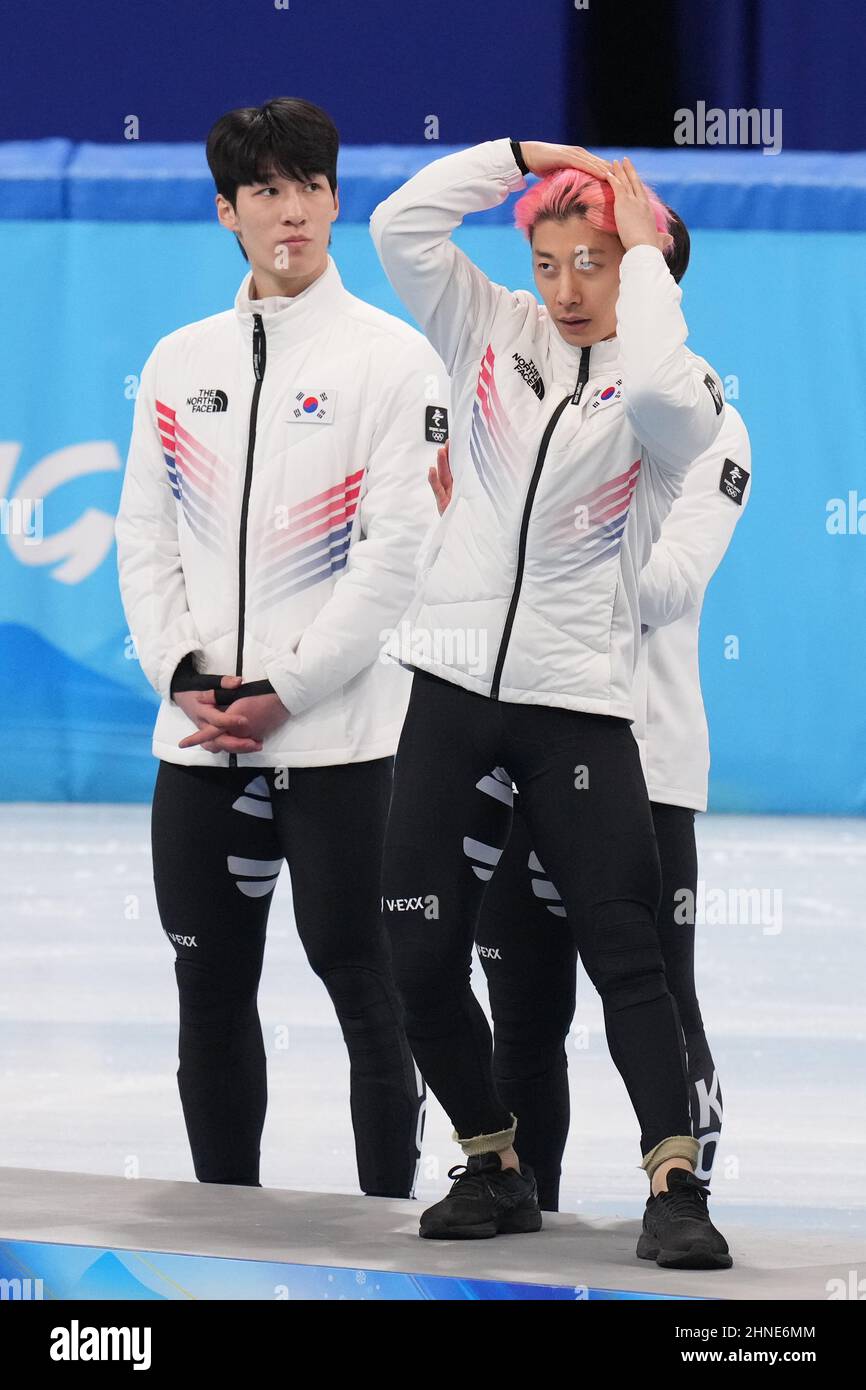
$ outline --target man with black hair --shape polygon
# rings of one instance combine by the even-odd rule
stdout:
[[[256,1002],[271,898],[284,858],[289,862],[296,922],[307,956],[334,1003],[350,1059],[351,1107],[360,1185],[368,1195],[412,1195],[423,1123],[423,1086],[407,1045],[380,918],[380,865],[395,753],[409,694],[408,675],[379,653],[412,598],[418,545],[436,511],[425,480],[428,466],[447,433],[447,378],[440,360],[417,330],[346,292],[328,248],[337,211],[337,130],[325,112],[305,100],[283,98],[223,115],[206,141],[220,224],[235,234],[250,267],[231,309],[181,328],[160,340],[143,368],[116,531],[121,592],[143,670],[162,699],[151,746],[159,762],[152,811],[154,878],[161,923],[175,949],[180,1011],[178,1082],[197,1178],[205,1182],[257,1185],[266,1096],[265,1053]]]

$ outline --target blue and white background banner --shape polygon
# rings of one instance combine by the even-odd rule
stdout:
[[[681,212],[692,231],[692,261],[683,287],[691,346],[714,364],[751,432],[755,479],[750,504],[706,599],[701,636],[701,671],[712,737],[711,810],[855,814],[866,811],[866,470],[862,459],[866,430],[866,155],[675,150],[633,152],[639,171]],[[0,687],[4,732],[0,800],[140,801],[149,799],[155,774],[149,739],[157,702],[135,659],[119,598],[113,532],[139,372],[156,339],[178,326],[229,307],[246,268],[232,237],[215,223],[212,188],[200,146],[104,147],[50,140],[0,146],[0,255],[4,284],[4,331],[0,339]],[[375,203],[443,146],[344,148],[340,165],[341,216],[331,248],[349,290],[405,317],[378,264],[366,225]],[[515,287],[532,287],[529,257],[506,205],[463,226],[457,239],[493,278]]]

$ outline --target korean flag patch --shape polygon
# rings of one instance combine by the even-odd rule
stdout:
[[[334,423],[336,392],[322,390],[314,391],[298,390],[293,397],[289,421],[325,425]]]
[[[437,406],[427,406],[425,410],[425,436],[427,441],[442,445],[448,440],[448,416],[447,409]]]
[[[750,473],[731,460],[726,458],[724,462],[720,480],[720,491],[738,505],[742,506],[745,489],[750,477]]]
[[[589,401],[588,413],[594,413],[611,405],[620,400],[622,396],[622,379],[619,378],[595,390]]]

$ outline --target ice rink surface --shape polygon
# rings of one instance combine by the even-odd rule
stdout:
[[[738,1222],[828,1235],[859,1236],[866,1226],[866,1128],[863,1074],[864,1034],[866,823],[858,820],[697,817],[701,875],[696,962],[699,996],[725,1099],[725,1125],[712,1185],[714,1219],[728,1234]],[[61,1170],[148,1179],[194,1179],[176,1083],[177,1007],[172,948],[160,927],[152,893],[148,806],[4,804],[0,817],[0,1167]],[[259,1006],[268,1057],[269,1107],[262,1147],[262,1183],[268,1187],[350,1194],[358,1193],[348,1102],[348,1062],[329,998],[305,960],[294,926],[288,869],[284,866],[271,911]],[[568,1048],[573,1124],[564,1165],[560,1210],[600,1219],[638,1219],[646,1196],[635,1121],[604,1039],[600,1002],[583,974]],[[447,1168],[462,1160],[441,1107],[430,1097],[418,1194],[424,1203],[448,1190]],[[484,999],[483,972],[476,961],[472,979]]]

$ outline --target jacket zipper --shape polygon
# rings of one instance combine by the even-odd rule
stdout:
[[[490,693],[490,699],[499,699],[500,682],[520,594],[524,569],[527,537],[530,515],[549,444],[556,425],[568,403],[579,404],[589,373],[589,366],[591,347],[582,347],[578,376],[574,392],[559,403],[547,423],[539,448],[524,506],[519,537],[517,571],[494,670]]]
[[[238,633],[235,675],[242,675],[245,613],[247,524],[252,476],[259,399],[266,365],[266,338],[261,314],[255,314],[253,330],[253,363],[255,382],[250,412],[245,478],[240,520],[239,547]],[[229,754],[229,767],[238,767],[236,752]]]

